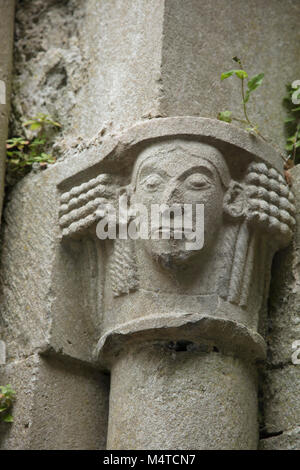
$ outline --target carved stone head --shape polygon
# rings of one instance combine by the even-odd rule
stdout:
[[[61,224],[65,238],[92,229],[101,216],[97,210],[106,199],[117,207],[120,193],[127,193],[130,206],[143,203],[150,215],[152,204],[176,205],[184,216],[186,204],[204,204],[204,244],[196,250],[187,249],[188,232],[180,238],[173,236],[168,239],[145,239],[104,241],[96,240],[97,244],[107,245],[105,249],[105,263],[100,265],[105,274],[103,298],[109,311],[106,316],[110,325],[116,323],[125,309],[124,319],[136,318],[144,313],[150,314],[154,308],[162,313],[178,311],[218,311],[222,315],[229,315],[245,324],[257,325],[258,313],[267,296],[271,264],[274,253],[280,248],[289,244],[295,223],[293,195],[277,167],[276,158],[272,156],[273,149],[265,144],[254,140],[246,133],[224,123],[198,118],[170,118],[142,124],[127,135],[125,143],[106,152],[106,168],[114,167],[114,171],[98,171],[98,175],[64,192],[61,198]],[[164,227],[160,225],[152,227],[148,224],[152,231],[163,232]],[[192,230],[197,220],[193,211]],[[115,154],[118,161],[112,163]]]

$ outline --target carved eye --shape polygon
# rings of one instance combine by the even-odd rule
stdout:
[[[152,174],[148,176],[141,182],[141,184],[146,191],[153,192],[159,190],[163,185],[164,181],[162,177],[160,175],[156,174]]]
[[[211,181],[205,176],[204,175],[199,173],[196,173],[191,175],[186,179],[185,184],[186,185],[188,189],[197,190],[205,189],[211,185]]]

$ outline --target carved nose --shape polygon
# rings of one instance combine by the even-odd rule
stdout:
[[[181,200],[179,192],[179,183],[170,181],[170,182],[163,196],[164,202],[170,205],[176,203],[176,204],[180,204]]]

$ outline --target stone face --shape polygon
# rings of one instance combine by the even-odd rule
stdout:
[[[1,88],[1,97],[6,99],[4,100],[0,99],[0,220],[2,213],[2,205],[4,193],[5,166],[6,152],[5,144],[8,133],[8,125],[10,105],[11,76],[12,62],[13,39],[14,23],[14,0],[3,0],[0,5],[0,42],[2,45],[0,53],[0,81],[2,81]]]
[[[105,449],[108,401],[108,378],[102,374],[79,364],[65,363],[55,358],[42,358],[37,355],[33,355],[28,358],[8,364],[5,369],[1,368],[1,380],[11,384],[16,393],[16,400],[13,410],[14,422],[13,426],[2,423],[0,427],[0,443],[1,449],[33,449],[38,450],[47,449],[51,450],[60,449],[70,450],[87,449]]]

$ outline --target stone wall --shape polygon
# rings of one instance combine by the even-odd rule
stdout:
[[[0,449],[104,449],[106,445],[110,386],[108,375],[95,359],[94,352],[103,330],[103,268],[107,254],[95,244],[91,233],[62,243],[59,223],[59,198],[63,192],[98,175],[100,161],[111,154],[121,155],[137,143],[136,133],[123,138],[122,131],[137,123],[157,122],[158,136],[162,118],[187,115],[214,118],[222,110],[229,108],[241,117],[238,84],[235,79],[220,82],[220,72],[233,68],[232,55],[241,56],[250,74],[265,72],[265,82],[251,100],[248,111],[275,147],[284,147],[284,133],[282,100],[287,82],[300,78],[299,47],[299,3],[289,0],[234,0],[230,1],[178,0],[19,0],[16,5],[14,67],[12,88],[11,136],[20,134],[23,121],[40,112],[50,114],[62,124],[62,131],[50,137],[49,149],[61,161],[46,170],[29,174],[8,193],[3,217],[0,277],[1,291],[0,331],[7,348],[7,364],[0,366],[0,383],[11,383],[17,393],[13,425],[0,425]],[[245,416],[251,416],[251,437],[246,433],[240,441],[237,430],[242,423],[232,403],[244,400],[232,394],[230,379],[240,391],[238,380],[245,378],[243,392],[256,407],[256,371],[249,377],[242,361],[222,356],[219,351],[173,352],[153,354],[153,343],[144,349],[131,344],[149,368],[149,381],[136,353],[123,355],[112,369],[111,416],[109,445],[126,446],[116,424],[124,414],[124,430],[130,431],[130,420],[151,396],[155,402],[152,429],[166,418],[171,424],[177,398],[183,417],[189,416],[187,409],[203,398],[208,400],[207,410],[214,400],[220,404],[225,397],[210,385],[221,386],[217,378],[220,373],[229,398],[222,409],[228,433],[235,437],[235,446],[257,447],[257,417],[248,406]],[[267,328],[268,355],[266,365],[261,367],[261,448],[300,449],[299,365],[291,363],[292,343],[300,338],[299,321],[299,215],[294,243],[276,255],[273,264]],[[161,435],[151,442],[140,421],[141,433],[133,438],[137,445],[195,448],[200,438],[193,442],[182,430],[184,418],[178,424],[180,431],[171,436]],[[240,149],[250,136],[232,126],[217,136],[208,123],[206,139],[227,141]],[[282,173],[280,156],[254,140],[243,156],[271,162]],[[11,32],[12,14],[3,0],[0,4],[0,19]],[[292,173],[298,215],[300,196],[300,173],[297,167]],[[11,46],[0,57],[0,72],[5,63],[4,77],[9,76]],[[205,379],[194,371],[196,355],[199,363],[212,367]],[[0,122],[0,140],[5,141],[7,132],[7,108]],[[132,382],[144,380],[140,386],[135,405]],[[232,441],[223,441],[221,432],[217,446],[230,448]],[[140,126],[137,138],[147,141],[145,127]],[[123,390],[131,406],[127,408],[121,399]],[[190,375],[184,381],[181,376],[188,365]],[[181,389],[190,395],[188,401],[182,400]],[[174,380],[175,392],[169,390],[168,380]],[[119,169],[118,163],[107,163],[107,168]],[[191,418],[195,429],[199,428],[197,420]],[[215,419],[213,411],[210,415],[212,428]],[[153,386],[150,396],[146,387]],[[147,418],[153,419],[150,409]],[[125,164],[124,175],[129,171]]]
[[[294,241],[287,249],[276,255],[273,265],[269,302],[268,357],[262,380],[264,403],[264,430],[263,434],[265,438],[261,442],[262,449],[300,449],[299,425],[300,421],[300,403],[299,398],[300,376],[300,364],[294,364],[291,357],[295,351],[293,344],[300,339],[300,318],[299,313],[300,297],[299,259],[300,237],[300,222],[299,218],[300,210],[300,165],[293,168],[293,189],[296,196],[297,210],[297,227]]]
[[[2,206],[4,194],[5,164],[6,149],[5,144],[8,134],[8,127],[10,104],[11,81],[12,61],[13,40],[14,22],[14,0],[2,0],[0,3],[0,43],[2,44],[0,54],[0,79],[5,85],[5,100],[0,100],[0,219],[2,214]]]

